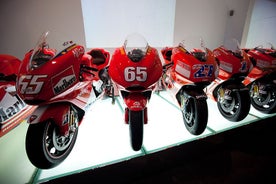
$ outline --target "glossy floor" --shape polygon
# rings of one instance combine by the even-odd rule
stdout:
[[[149,122],[144,128],[144,135],[143,146],[141,150],[136,152],[131,149],[129,138],[129,127],[123,122],[123,110],[124,106],[121,99],[117,97],[115,105],[112,105],[110,98],[99,100],[91,106],[80,128],[76,143],[71,153],[63,163],[52,169],[44,170],[38,169],[31,165],[25,153],[25,136],[28,125],[24,122],[22,123],[12,131],[0,139],[0,158],[1,162],[0,169],[0,183],[38,183],[48,181],[59,177],[97,168],[141,156],[161,151],[167,148],[186,143],[198,139],[204,138],[217,133],[255,122],[261,119],[275,115],[276,114],[268,115],[262,114],[251,107],[250,113],[245,119],[240,122],[230,122],[220,115],[215,102],[208,100],[208,109],[209,113],[208,126],[204,133],[199,136],[192,136],[186,129],[183,123],[181,112],[169,94],[165,92],[161,92],[158,94],[153,94],[148,106],[148,114]]]

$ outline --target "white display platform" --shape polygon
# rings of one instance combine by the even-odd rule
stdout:
[[[162,91],[158,94],[154,93],[148,105],[148,123],[144,127],[144,135],[143,146],[140,151],[133,151],[130,144],[129,135],[129,126],[124,123],[124,104],[120,97],[117,97],[114,106],[111,102],[111,98],[101,99],[92,104],[81,125],[76,143],[72,151],[65,161],[53,169],[43,170],[35,168],[29,161],[26,155],[25,148],[25,135],[27,130],[28,124],[24,122],[0,139],[0,183],[11,183],[15,184],[30,183],[41,183],[56,178],[108,165],[136,157],[145,155],[188,142],[244,125],[255,122],[262,119],[276,115],[272,114],[269,115],[260,113],[251,106],[249,115],[243,120],[239,122],[231,122],[227,120],[220,114],[214,101],[208,100],[208,106],[209,116],[207,128],[201,136],[192,136],[186,129],[182,119],[182,114],[170,95],[166,91]]]

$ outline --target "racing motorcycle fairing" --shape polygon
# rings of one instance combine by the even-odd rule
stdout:
[[[29,106],[20,98],[16,92],[15,86],[17,73],[21,62],[19,59],[13,56],[5,54],[0,54],[0,66],[1,64],[0,73],[0,138],[6,134],[21,123],[25,119],[28,117],[35,108],[34,106]]]
[[[129,49],[127,50],[125,46],[116,49],[113,54],[110,64],[109,69],[109,74],[112,80],[116,85],[122,96],[128,108],[132,111],[144,110],[151,95],[151,91],[155,90],[156,82],[160,79],[162,72],[162,65],[156,49],[151,47],[147,45],[145,50],[144,48],[141,55],[136,55],[130,60],[130,53]],[[120,61],[120,63],[117,62]]]
[[[208,115],[207,96],[203,89],[211,83],[216,77],[218,73],[218,65],[212,52],[212,51],[205,47],[201,39],[200,47],[193,47],[188,51],[184,45],[184,39],[177,47],[166,47],[161,50],[161,53],[164,59],[163,71],[162,80],[163,87],[170,93],[174,101],[179,105],[182,115],[184,124],[187,130],[193,135],[198,135],[202,133],[206,128],[208,120]]]
[[[179,75],[187,80],[192,81],[194,83],[207,81],[212,82],[216,77],[218,70],[217,64],[216,64],[214,55],[213,54],[208,48],[205,48],[205,51],[201,49],[194,49],[190,52],[188,52],[183,46],[173,47],[172,50],[171,60],[173,63],[172,71],[176,73],[172,75],[172,79],[176,81],[178,76],[176,75]],[[164,50],[163,52],[166,56],[169,51],[170,52],[171,48],[167,48],[169,49],[165,52]],[[184,86],[186,82],[182,82]],[[171,57],[165,56],[165,57],[169,58]],[[179,82],[183,80],[178,80]]]
[[[155,48],[149,46],[147,42],[142,35],[134,33],[129,35],[125,41],[123,46],[116,48],[112,56],[108,70],[109,75],[113,84],[112,90],[113,103],[114,101],[114,89],[118,90],[120,95],[123,98],[125,106],[125,123],[128,124],[130,132],[130,139],[131,145],[134,151],[137,151],[141,149],[143,141],[143,127],[147,122],[147,104],[150,99],[152,92],[157,89],[157,85],[162,73],[162,64],[157,51]]]
[[[75,45],[72,47],[68,48],[62,52],[52,60],[44,63],[37,68],[34,69],[28,62],[23,61],[18,77],[17,86],[17,90],[21,97],[26,103],[35,105],[40,103],[47,102],[56,96],[71,88],[76,84],[79,79],[80,72],[80,68],[79,64],[82,56],[84,53],[84,47]],[[32,52],[27,53],[24,60],[29,60],[32,56]],[[75,98],[74,94],[71,98]],[[66,61],[66,64],[63,62]]]
[[[155,48],[149,47],[145,53],[146,57],[142,58],[139,62],[134,62],[130,60],[123,46],[115,50],[111,59],[109,69],[109,73],[113,81],[120,86],[124,86],[125,89],[134,90],[139,89],[143,90],[149,88],[158,81],[162,73],[162,65],[160,59],[159,59],[157,50]],[[120,61],[120,65],[118,62],[116,61]]]
[[[247,85],[256,80],[257,79],[264,77],[267,78],[267,75],[270,75],[276,71],[276,50],[272,48],[264,48],[260,46],[252,49],[243,49],[248,55],[254,67],[253,68],[247,76],[244,81],[244,84]],[[274,79],[276,78],[272,78],[270,79]]]
[[[206,95],[202,90],[211,83],[215,79],[218,74],[218,66],[212,51],[207,48],[193,48],[190,53],[181,43],[178,47],[166,47],[161,50],[165,65],[163,65],[163,70],[167,72],[162,76],[167,79],[164,79],[166,88],[174,95],[180,105],[180,99],[179,95],[185,91],[188,98],[199,98],[206,99]],[[195,90],[195,93],[191,92]]]
[[[226,48],[223,46],[217,47],[219,48],[214,49],[214,54],[219,63],[219,68],[220,68],[219,72],[219,76],[222,80],[226,80],[234,75],[240,74],[238,75],[243,76],[245,77],[251,70],[252,70],[253,66],[248,56],[244,51],[240,49],[240,50],[233,51]]]
[[[217,78],[207,87],[207,94],[212,100],[217,101],[218,90],[228,85],[231,85],[233,91],[242,91],[247,90],[245,86],[241,84],[242,82],[248,74],[253,68],[252,62],[251,62],[249,57],[243,49],[241,49],[237,40],[231,40],[236,42],[234,44],[235,46],[236,44],[237,48],[232,50],[227,48],[225,46],[221,46],[217,48],[213,51],[215,57],[219,65],[219,70]]]
[[[46,40],[49,32],[45,32],[40,38],[34,49],[27,53],[20,67],[16,85],[17,92],[25,103],[38,106],[37,108],[28,119],[29,126],[26,136],[26,152],[28,157],[32,164],[39,168],[46,169],[53,168],[62,162],[70,153],[75,143],[78,133],[78,127],[82,122],[85,112],[93,101],[98,99],[104,92],[103,87],[104,85],[101,79],[100,71],[104,69],[108,64],[109,54],[102,49],[93,49],[85,54],[84,46],[78,45],[71,41],[64,42],[61,49],[55,49],[60,46],[50,47]]]

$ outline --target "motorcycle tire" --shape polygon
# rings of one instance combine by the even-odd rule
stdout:
[[[268,114],[275,113],[276,111],[276,85],[272,84],[271,84],[269,88],[265,87],[265,94],[256,96],[255,97],[251,97],[251,103],[254,108],[259,111],[263,113]],[[267,84],[262,84],[265,86],[267,86]],[[252,88],[251,90],[253,90]]]
[[[26,140],[25,145],[27,155],[32,164],[37,167],[43,169],[49,169],[54,167],[58,165],[65,160],[70,153],[75,143],[77,136],[78,132],[78,128],[73,132],[69,134],[67,138],[59,135],[57,127],[51,120],[47,121],[29,125],[26,136]]]
[[[250,101],[250,97],[248,91],[249,90],[233,90],[237,88],[234,86],[229,85],[229,86],[224,87],[232,92],[230,94],[231,100],[227,100],[222,103],[221,103],[220,99],[218,99],[217,104],[219,110],[222,116],[228,120],[233,122],[237,122],[242,120],[248,115],[250,108],[251,103]]]
[[[139,151],[141,149],[143,140],[143,134],[144,116],[144,111],[133,111],[129,110],[129,120],[130,136],[132,149],[135,151]]]
[[[182,106],[181,110],[184,122],[184,124],[187,130],[193,135],[199,135],[203,133],[207,126],[208,118],[208,108],[206,100],[199,100],[192,98],[188,98],[185,103],[183,102],[182,101],[181,108]]]

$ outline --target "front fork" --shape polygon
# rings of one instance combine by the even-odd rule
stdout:
[[[259,97],[258,98],[263,95],[267,95],[268,94],[267,89],[268,88],[271,86],[266,83],[258,82],[254,82],[251,87],[250,92],[250,96],[253,98]]]
[[[248,89],[244,84],[240,82],[241,83],[228,83],[220,85],[218,89],[217,94],[219,96],[215,97],[221,102],[227,100],[232,100],[233,96],[232,98],[232,93],[235,92],[244,91],[248,91]]]
[[[232,98],[231,94],[232,90],[226,88],[220,87],[218,90],[218,94],[219,98],[218,99],[220,103],[224,102],[226,100],[232,100]]]
[[[127,107],[125,108],[125,112],[124,117],[125,115],[124,119],[126,124],[129,124],[129,108]],[[143,115],[144,115],[143,121],[144,120],[143,124],[147,124],[148,123],[148,119],[147,108],[146,106],[143,110],[144,111]]]
[[[129,124],[129,111],[143,111],[143,118],[144,124],[147,124],[148,120],[147,111],[147,103],[150,98],[151,94],[151,92],[150,91],[142,92],[125,92],[121,91],[122,96],[127,107],[125,109],[125,123],[128,124]]]
[[[80,110],[78,111],[73,105],[66,103],[59,103],[55,104],[50,104],[37,107],[36,109],[28,119],[28,123],[30,124],[34,124],[44,122],[47,120],[51,120],[58,126],[59,134],[63,136],[67,136],[71,134],[69,133],[75,132],[75,131],[78,127],[84,114],[85,113]]]

